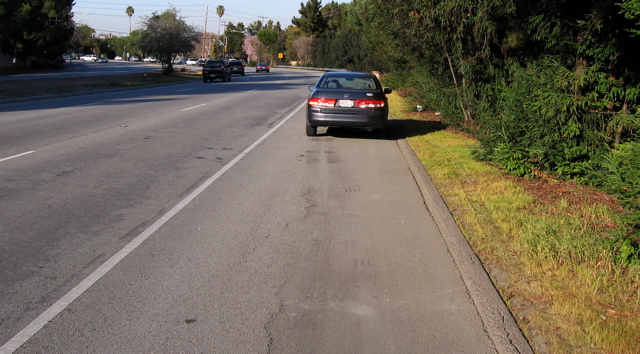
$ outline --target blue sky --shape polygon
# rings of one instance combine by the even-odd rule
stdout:
[[[225,13],[220,20],[235,23],[242,22],[246,25],[264,18],[265,23],[270,19],[281,24],[284,29],[291,24],[292,17],[299,17],[298,11],[301,7],[302,0],[218,0],[211,2],[204,0],[192,0],[168,2],[145,0],[133,0],[129,1],[119,0],[76,0],[73,9],[75,21],[80,24],[85,24],[91,27],[99,34],[127,35],[129,31],[129,19],[125,12],[127,6],[132,6],[135,12],[131,19],[131,29],[139,28],[139,23],[142,17],[151,15],[154,11],[160,13],[171,7],[175,7],[184,18],[187,23],[203,30],[207,19],[207,32],[217,33],[219,21],[216,11],[217,6],[222,5],[225,9]],[[351,0],[337,0],[337,2],[348,2]],[[331,1],[323,0],[323,5]],[[208,4],[208,17],[206,14]]]

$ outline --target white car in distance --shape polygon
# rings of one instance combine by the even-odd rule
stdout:
[[[86,54],[80,57],[81,62],[82,61],[97,61],[98,59],[96,55],[92,54]]]

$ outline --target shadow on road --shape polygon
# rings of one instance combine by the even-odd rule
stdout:
[[[339,128],[332,127],[325,130],[319,127],[318,134],[319,137],[329,137],[355,139],[376,139],[395,140],[404,139],[415,136],[420,136],[446,129],[445,125],[441,122],[432,121],[411,120],[389,120],[386,137],[380,137],[378,131],[370,131],[363,129]]]

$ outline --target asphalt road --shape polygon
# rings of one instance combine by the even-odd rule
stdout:
[[[250,72],[227,83],[188,82],[183,84],[0,106],[0,337],[1,353],[143,352],[324,353],[477,353],[530,351],[492,287],[478,286],[473,282],[486,276],[478,264],[468,266],[442,230],[441,216],[430,214],[415,170],[398,141],[377,139],[368,132],[330,130],[312,138],[305,136],[303,103],[319,73],[278,69],[268,74]]]

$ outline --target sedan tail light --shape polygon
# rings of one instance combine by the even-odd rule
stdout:
[[[356,106],[360,108],[381,108],[385,106],[385,101],[381,100],[356,100]]]
[[[308,104],[312,106],[323,107],[335,107],[339,100],[335,99],[325,98],[308,98]],[[381,108],[385,106],[385,100],[374,100],[366,99],[364,100],[355,100],[355,107],[362,108]],[[353,107],[353,104],[348,106]]]
[[[309,98],[308,100],[308,104],[312,106],[325,107],[334,107],[337,101],[336,99],[322,98]]]

